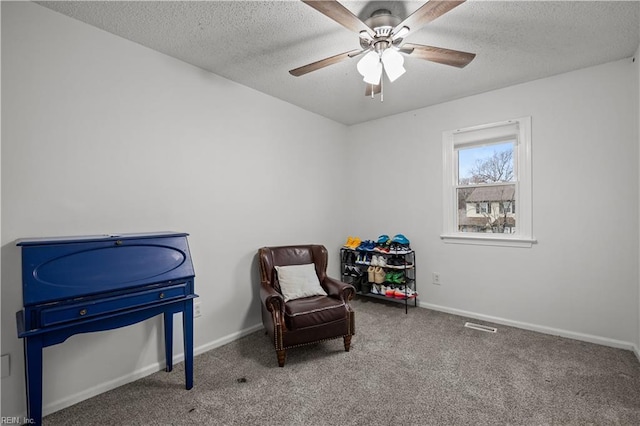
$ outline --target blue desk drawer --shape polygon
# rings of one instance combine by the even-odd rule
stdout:
[[[176,285],[145,290],[133,293],[99,299],[87,300],[72,304],[44,309],[41,312],[40,327],[45,327],[57,324],[91,317],[151,304],[173,299],[186,297],[188,293],[187,283],[182,283]]]

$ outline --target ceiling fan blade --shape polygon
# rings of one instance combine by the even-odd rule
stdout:
[[[351,51],[332,56],[312,63],[293,69],[289,71],[290,74],[297,77],[328,66],[342,61],[349,58],[356,56],[363,52],[360,50],[353,50]]]
[[[476,55],[472,53],[424,45],[406,43],[401,47],[400,52],[409,54],[413,57],[456,67],[462,68],[469,64],[474,59]]]
[[[371,28],[370,28],[349,10],[337,1],[331,1],[323,0],[319,1],[307,0],[301,0],[306,4],[312,7],[323,14],[350,30],[359,33],[362,31],[366,31],[370,36],[374,36],[375,34]]]
[[[381,84],[375,85],[368,84],[366,85],[365,96],[369,97],[372,96],[372,91],[374,96],[376,94],[377,94],[381,92]]]
[[[466,0],[451,1],[447,0],[443,1],[437,0],[430,0],[394,28],[392,33],[396,34],[404,27],[408,27],[409,31],[413,32],[428,23],[443,15],[464,2]]]

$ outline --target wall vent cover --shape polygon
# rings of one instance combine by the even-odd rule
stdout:
[[[478,324],[473,323],[469,322],[466,322],[464,326],[465,327],[477,330],[482,331],[493,333],[494,333],[498,332],[496,328]]]

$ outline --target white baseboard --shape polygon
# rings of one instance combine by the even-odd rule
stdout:
[[[638,349],[633,343],[592,335],[575,332],[523,322],[515,321],[476,313],[422,302],[418,302],[420,307],[457,315],[481,320],[494,323],[551,335],[555,335],[572,339],[633,351],[640,361],[640,355]]]
[[[135,371],[107,382],[102,383],[72,395],[52,402],[43,406],[43,416],[50,414],[95,396],[154,373],[164,369],[165,365],[165,359],[141,368]],[[241,338],[258,330],[264,326],[261,324],[255,325],[194,348],[194,355],[198,355]],[[173,361],[174,365],[184,360],[184,352],[173,356]],[[21,417],[26,417],[26,411]]]
[[[639,362],[640,362],[640,350],[638,346],[636,346],[638,345],[634,346],[633,350]]]

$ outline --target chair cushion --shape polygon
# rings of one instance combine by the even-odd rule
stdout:
[[[281,292],[283,294],[285,302],[295,299],[318,295],[326,296],[327,294],[320,284],[314,264],[305,264],[301,265],[275,266],[278,276]]]
[[[324,296],[314,296],[292,300],[285,303],[285,319],[287,327],[292,330],[315,326],[345,319],[347,315],[347,308],[344,302],[335,298]]]

